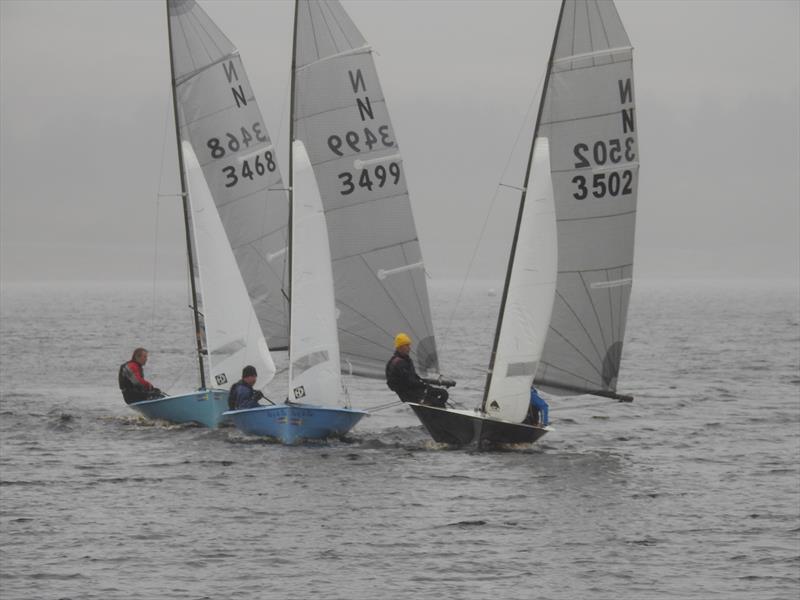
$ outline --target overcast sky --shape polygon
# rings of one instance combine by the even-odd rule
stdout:
[[[183,234],[176,200],[157,196],[178,189],[170,99],[165,7],[161,1],[1,1],[0,6],[0,277],[3,281],[77,279],[152,279],[155,263],[160,277],[180,278],[183,273]],[[635,262],[636,278],[797,278],[800,270],[800,1],[620,1],[616,5],[633,44],[637,118],[641,162]],[[558,1],[344,1],[343,5],[376,52],[378,69],[403,157],[410,195],[428,271],[434,280],[462,279],[488,213],[487,227],[471,277],[479,280],[503,275],[518,195],[502,190],[489,212],[499,182],[519,186],[532,123],[524,121],[545,69],[559,5]],[[229,2],[199,2],[240,50],[268,128],[285,161],[292,5],[286,0]],[[511,154],[518,134],[522,144]]]

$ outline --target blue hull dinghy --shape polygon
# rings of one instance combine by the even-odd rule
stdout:
[[[228,390],[208,389],[185,394],[150,400],[146,400],[130,404],[129,406],[148,418],[166,421],[174,423],[187,423],[194,422],[210,428],[216,428],[224,418],[223,414],[228,408],[227,402]]]
[[[319,406],[307,404],[288,404],[267,406],[225,412],[224,416],[230,418],[238,429],[247,434],[274,438],[285,444],[292,445],[303,441],[341,437],[350,431],[367,413],[361,410],[336,407]]]

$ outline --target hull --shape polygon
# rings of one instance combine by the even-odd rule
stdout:
[[[533,443],[546,434],[548,429],[542,427],[493,419],[480,412],[439,408],[413,403],[408,403],[427,430],[436,442],[462,446],[473,444],[480,446],[489,445],[516,444]]]
[[[194,422],[210,428],[216,428],[224,418],[223,414],[227,409],[228,390],[211,389],[157,399],[137,402],[128,405],[132,408],[148,418],[176,423],[185,423]]]
[[[367,414],[365,411],[342,408],[317,406],[305,404],[285,404],[232,411],[224,413],[240,430],[247,434],[272,437],[285,444],[295,444],[305,440],[318,440],[343,436]]]

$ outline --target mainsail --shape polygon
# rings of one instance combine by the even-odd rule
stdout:
[[[288,214],[288,200],[278,168],[274,149],[237,50],[194,0],[169,0],[169,22],[180,138],[190,143],[202,168],[212,197],[244,281],[260,327],[273,349],[288,346],[288,303],[285,292],[288,275],[285,268]]]
[[[384,378],[384,365],[395,334],[403,330],[415,340],[412,356],[422,372],[439,372],[422,255],[411,210],[402,161],[369,46],[338,1],[318,2],[300,0],[297,9],[294,99],[294,137],[305,144],[320,190],[328,226],[343,367],[363,376]]]
[[[555,302],[543,354],[535,380],[537,386],[555,394],[593,393],[612,394],[616,389],[631,288],[639,160],[634,101],[631,45],[613,3],[595,0],[566,0],[562,6],[538,130],[540,136],[549,138],[551,167],[556,210],[558,245],[558,275]]]

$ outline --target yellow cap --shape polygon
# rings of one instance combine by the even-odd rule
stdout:
[[[411,345],[411,338],[407,334],[403,333],[399,333],[395,336],[394,343],[395,349],[405,345]]]

